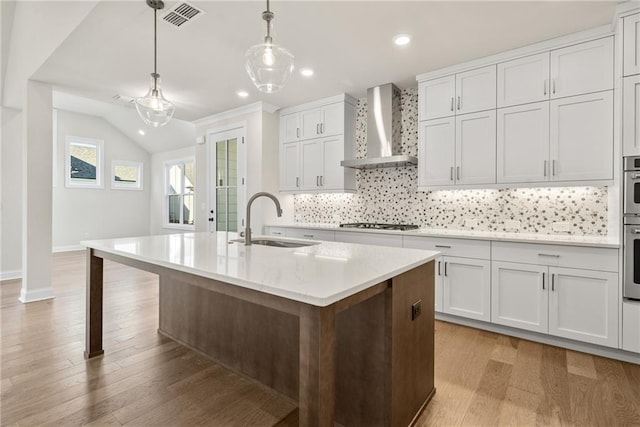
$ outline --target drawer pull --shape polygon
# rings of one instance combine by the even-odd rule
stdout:
[[[313,238],[314,236],[315,235],[309,234],[303,234],[303,237]]]
[[[450,249],[451,247],[452,246],[444,245],[435,245],[436,248],[443,248]]]
[[[275,235],[281,235],[282,233],[283,232],[279,232],[273,231],[272,234]]]
[[[552,254],[540,253],[537,255],[541,256],[557,258],[560,258],[560,255],[558,254]]]
[[[542,289],[545,290],[545,279],[546,273],[543,272],[542,275]]]

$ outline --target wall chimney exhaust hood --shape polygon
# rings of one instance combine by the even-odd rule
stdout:
[[[400,154],[401,142],[401,118],[400,91],[393,83],[367,89],[367,150],[366,157],[361,159],[345,160],[340,163],[344,167],[361,169],[405,166],[417,164],[417,157]]]

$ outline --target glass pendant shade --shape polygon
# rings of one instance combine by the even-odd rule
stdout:
[[[155,127],[162,127],[170,121],[175,111],[175,106],[170,102],[164,98],[160,85],[160,76],[152,74],[150,86],[148,93],[143,97],[135,99],[135,105],[138,113],[142,120],[148,125]]]
[[[256,45],[249,48],[245,55],[245,67],[248,74],[255,85],[260,91],[268,93],[276,92],[283,88],[290,76],[294,68],[294,56],[286,49],[272,43],[264,43]]]

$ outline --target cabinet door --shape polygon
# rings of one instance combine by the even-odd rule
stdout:
[[[300,113],[293,113],[291,114],[283,115],[280,119],[280,125],[282,129],[282,142],[286,143],[296,141],[300,138]]]
[[[340,165],[340,163],[344,158],[344,137],[342,135],[334,137],[328,138],[323,138],[322,144],[323,152],[322,158],[323,168],[320,180],[320,187],[327,190],[344,188],[344,184],[345,168]]]
[[[280,191],[294,191],[299,189],[300,182],[299,167],[300,163],[299,150],[299,143],[296,142],[281,144],[281,155],[280,178]]]
[[[492,109],[496,109],[496,65],[490,66],[462,73],[456,75],[456,114],[463,114]]]
[[[625,17],[623,20],[623,75],[627,76],[636,74],[640,74],[640,13]]]
[[[456,158],[456,166],[455,175],[457,184],[486,184],[495,183],[496,179],[496,110],[470,114],[456,117],[456,130],[455,134],[456,144],[455,150]]]
[[[300,141],[300,166],[300,190],[315,190],[319,188],[320,181],[320,177],[322,174],[322,158],[323,152],[322,145],[320,140]]]
[[[535,103],[501,109],[497,109],[497,183],[539,182],[548,180],[549,141],[549,101]]]
[[[618,276],[614,273],[553,267],[549,267],[551,278],[551,290],[549,298],[549,334],[610,347],[618,348]]]
[[[446,77],[429,81],[419,83],[420,121],[452,116],[455,114],[454,108],[455,88],[455,76],[451,75]]]
[[[433,186],[454,185],[455,155],[455,117],[433,120],[420,123],[420,140],[418,150],[418,168],[419,186]]]
[[[331,136],[344,134],[345,122],[345,105],[343,102],[326,106],[321,108],[321,129],[320,129],[322,136]]]
[[[539,54],[525,57],[503,63],[497,64],[497,104],[498,108],[528,103],[541,101],[549,99],[549,52]]]
[[[623,79],[623,156],[637,155],[640,155],[640,74],[639,76],[627,77]]]
[[[491,317],[490,308],[490,261],[451,257],[444,257],[443,311],[446,313],[489,322]]]
[[[435,288],[435,296],[434,294],[435,302],[435,308],[434,306],[436,312],[443,312],[443,282],[444,278],[443,271],[443,266],[444,262],[443,257],[438,257],[435,261],[435,278],[434,282]]]
[[[320,134],[321,112],[321,108],[316,109],[308,110],[300,112],[300,139],[304,139],[317,138]]]
[[[548,300],[549,282],[548,267],[546,266],[494,261],[492,265],[491,292],[491,319],[493,323],[544,333],[548,333]]]
[[[613,37],[608,37],[551,51],[551,98],[557,98],[613,89]]]
[[[611,91],[560,99],[550,101],[550,145],[551,181],[586,180],[609,180],[613,178],[613,95]]]

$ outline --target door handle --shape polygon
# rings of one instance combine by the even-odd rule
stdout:
[[[320,134],[319,128],[320,124],[318,123],[316,126],[316,134]]]
[[[552,91],[554,95],[556,92],[556,79],[554,78],[552,82],[552,87],[553,85]]]
[[[548,176],[547,175],[547,160],[544,160],[544,167],[543,165],[544,173],[544,177]]]
[[[450,171],[450,181],[454,181],[454,168],[455,167],[451,166]]]
[[[543,272],[542,275],[542,289],[545,290],[545,279],[546,273]]]
[[[453,113],[454,109],[454,97],[451,97],[451,102],[450,111],[452,111]]]
[[[460,166],[457,166],[456,169],[456,178],[459,182],[460,178]]]
[[[325,132],[325,126],[323,122],[322,124],[321,122],[320,127],[321,134],[324,134]]]
[[[555,176],[556,172],[556,166],[555,168],[556,161],[554,160],[551,161],[552,169],[552,176]]]
[[[435,245],[436,248],[445,248],[450,249],[451,247],[452,246],[444,245]]]
[[[461,108],[461,98],[459,95],[457,98],[457,110],[460,110]]]
[[[316,179],[316,186],[320,186],[319,182],[319,178],[321,177],[317,176]]]
[[[299,184],[299,177],[296,177],[296,187],[297,187],[301,186]]]
[[[544,82],[544,95],[547,95],[547,91],[548,79],[545,79]]]
[[[296,128],[296,135],[298,139],[300,136],[299,128]]]
[[[438,261],[437,268],[437,275],[440,276],[441,276],[441,261]]]
[[[552,274],[551,277],[552,281],[551,279],[552,287],[552,291],[555,291],[555,274]]]
[[[447,266],[448,262],[445,262],[444,265],[444,275],[446,278],[447,274]]]
[[[309,234],[303,234],[303,237],[313,238],[314,236],[315,235]]]

